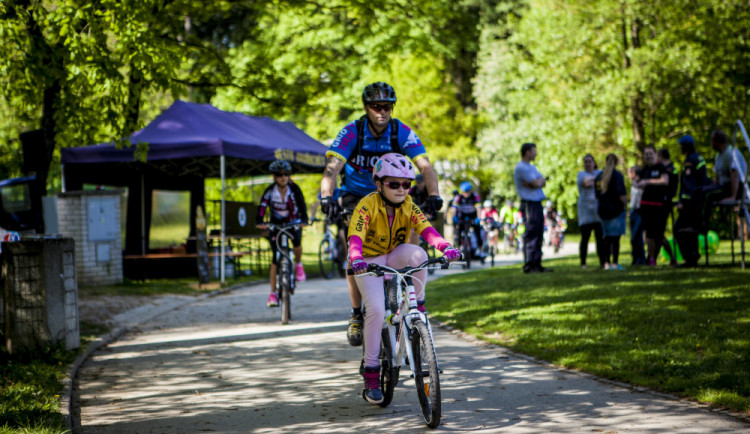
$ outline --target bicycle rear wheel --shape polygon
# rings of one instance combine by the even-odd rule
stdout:
[[[319,245],[319,250],[318,254],[321,273],[324,279],[331,279],[334,277],[336,264],[334,251],[330,241],[328,238],[324,238]]]
[[[420,404],[425,423],[431,428],[435,428],[440,424],[441,414],[441,397],[438,367],[434,347],[426,324],[417,318],[412,324],[412,337],[413,367],[415,374],[415,383]]]
[[[380,352],[381,365],[380,384],[384,399],[379,405],[384,408],[388,406],[392,401],[394,390],[398,381],[399,373],[399,368],[392,365],[392,349],[388,329],[383,329],[381,337],[381,354]]]
[[[291,264],[288,258],[282,256],[280,259],[281,286],[280,291],[281,292],[282,314],[281,319],[283,324],[287,324],[291,318],[291,283],[292,285],[291,276]]]

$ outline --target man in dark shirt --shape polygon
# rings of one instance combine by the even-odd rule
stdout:
[[[678,141],[685,159],[680,177],[680,184],[679,201],[677,207],[680,213],[675,226],[675,236],[686,267],[696,267],[700,256],[698,248],[699,208],[696,207],[697,197],[701,188],[707,184],[706,163],[702,156],[695,151],[694,140],[692,136],[684,135]]]
[[[668,183],[666,190],[664,205],[664,211],[663,215],[665,228],[670,216],[672,217],[673,199],[678,190],[679,176],[674,164],[671,162],[669,150],[665,148],[660,148],[657,153],[657,162],[661,163],[665,168],[668,174]],[[672,267],[677,265],[676,257],[673,251],[671,243],[666,240],[663,236],[661,246],[664,248],[671,259],[670,264]],[[674,216],[672,221],[674,225]]]
[[[666,221],[665,216],[664,203],[666,199],[666,190],[668,183],[668,174],[666,168],[656,160],[656,151],[653,145],[649,145],[644,148],[643,155],[643,167],[638,175],[637,186],[643,190],[640,207],[645,233],[648,257],[647,262],[649,266],[656,266],[657,247],[661,246]]]

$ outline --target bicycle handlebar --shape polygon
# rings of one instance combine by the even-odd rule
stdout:
[[[303,222],[299,219],[286,223],[280,224],[270,223],[266,223],[265,226],[270,230],[280,230],[295,229],[299,229]]]
[[[356,276],[352,269],[347,269],[347,275],[354,275],[357,277],[372,276],[381,277],[387,274],[409,275],[415,272],[426,268],[431,265],[440,264],[440,269],[449,269],[453,264],[458,265],[462,265],[463,263],[459,261],[449,262],[443,255],[442,257],[430,259],[415,267],[408,266],[401,269],[394,269],[389,267],[376,264],[368,264],[367,272],[357,275]]]

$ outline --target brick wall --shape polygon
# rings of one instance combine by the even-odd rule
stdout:
[[[123,281],[122,260],[122,246],[120,216],[121,196],[122,192],[118,190],[109,190],[105,191],[79,191],[60,193],[57,197],[58,228],[60,233],[75,240],[75,264],[79,283],[87,286],[118,283]],[[108,216],[105,223],[100,215],[89,215],[92,207],[96,208],[107,205],[102,214]],[[101,227],[111,227],[112,231],[102,234]]]

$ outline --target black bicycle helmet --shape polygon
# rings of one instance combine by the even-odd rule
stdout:
[[[367,104],[379,102],[386,102],[395,103],[397,100],[395,90],[389,84],[382,82],[376,82],[366,86],[362,95],[362,100],[364,104]]]
[[[285,160],[276,160],[270,164],[269,169],[271,173],[279,173],[284,172],[288,173],[291,172],[291,166],[289,162]]]

